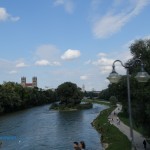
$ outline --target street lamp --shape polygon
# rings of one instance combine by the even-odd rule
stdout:
[[[144,71],[144,66],[143,62],[139,59],[136,59],[134,60],[130,63],[123,64],[122,61],[118,60],[115,60],[113,63],[112,67],[112,71],[107,79],[112,83],[118,83],[121,78],[121,74],[120,76],[115,70],[115,64],[116,62],[120,62],[122,66],[126,69],[127,82],[127,86],[128,100],[129,117],[130,127],[130,132],[132,147],[133,150],[135,149],[134,142],[133,130],[132,121],[132,116],[131,105],[130,90],[129,72],[129,68],[133,66],[136,62],[140,62],[141,66],[141,71],[137,73],[138,74],[134,77],[139,81],[137,82],[146,82],[148,81],[150,77],[148,73]]]

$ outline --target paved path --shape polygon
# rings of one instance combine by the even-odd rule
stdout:
[[[109,116],[108,118],[111,124],[113,124],[115,126],[123,133],[127,136],[129,140],[131,140],[130,135],[130,130],[129,126],[125,125],[124,123],[120,121],[117,115],[122,109],[122,105],[118,104],[117,103],[117,108],[113,111],[112,112]],[[144,150],[143,144],[143,140],[145,139],[141,134],[134,130],[133,131],[134,141],[136,149],[137,150]],[[150,150],[150,146],[147,142],[147,149],[145,150]]]

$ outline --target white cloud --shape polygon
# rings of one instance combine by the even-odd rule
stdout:
[[[62,64],[60,62],[56,61],[50,62],[47,60],[46,60],[42,59],[44,60],[39,60],[35,62],[35,65],[40,66],[60,66]]]
[[[108,54],[104,53],[99,53],[98,56],[100,57],[104,57]]]
[[[80,57],[81,54],[79,50],[75,50],[69,49],[66,51],[65,52],[61,57],[61,59],[66,60],[70,60]]]
[[[15,70],[13,70],[8,73],[10,74],[16,74],[18,72]]]
[[[87,80],[88,78],[88,76],[87,75],[84,75],[80,76],[80,79],[83,80]]]
[[[14,17],[9,14],[5,8],[1,7],[0,8],[0,21],[7,21],[5,20],[17,21],[21,18],[19,17]]]
[[[125,6],[127,7],[119,13],[114,13],[110,12],[113,10],[109,10],[106,14],[106,15],[98,19],[94,22],[93,29],[93,33],[96,38],[106,38],[117,32],[129,21],[135,16],[139,14],[144,7],[149,4],[150,1],[148,0],[140,0],[130,1],[128,0],[128,1],[130,4],[131,8],[129,10],[129,5]]]
[[[73,13],[74,9],[74,5],[72,1],[73,0],[55,0],[54,2],[54,6],[57,6],[62,5],[64,7],[65,11],[69,13]]]
[[[20,68],[28,66],[23,62],[21,62],[15,65],[17,66],[15,67]]]
[[[54,58],[58,50],[56,47],[56,46],[49,44],[44,44],[46,45],[42,45],[38,47],[35,53],[36,57],[38,57],[40,59],[50,59]]]
[[[104,57],[102,57],[97,60],[92,62],[92,64],[99,67],[101,73],[103,74],[111,72],[112,68],[112,65],[114,61],[115,60]]]
[[[103,66],[112,65],[112,64],[114,60],[113,59],[109,59],[104,57],[102,57],[96,61],[93,62],[94,65],[99,65]]]
[[[61,63],[57,61],[56,61],[49,63],[53,66],[61,66]]]
[[[109,55],[109,57],[112,57],[110,58],[106,57],[108,54],[104,54],[106,55],[105,56],[101,55],[100,56],[102,57],[100,57],[95,61],[92,62],[93,65],[97,66],[101,74],[109,74],[112,70],[112,65],[114,61],[118,59],[122,61],[123,64],[125,64],[128,60],[132,58],[132,55],[131,55],[129,50],[125,50],[118,53],[117,51],[114,55],[114,53],[109,54]],[[125,69],[122,65],[121,67],[121,64],[118,62],[115,63],[116,69],[117,72],[122,74],[122,73],[124,74],[125,73]],[[98,55],[99,57],[99,54]]]
[[[42,45],[38,47],[35,53],[35,58],[36,56],[35,61],[36,59],[35,65],[42,66],[48,66],[46,65],[55,66],[60,66],[61,64],[59,61],[60,57],[59,59],[58,52],[58,48],[57,50],[56,46],[49,44],[44,44],[46,45]]]
[[[36,60],[35,65],[40,66],[45,66],[50,65],[49,61],[45,60],[38,60],[40,61],[37,61]]]
[[[0,21],[4,21],[8,19],[9,18],[9,14],[7,12],[5,8],[0,7]]]

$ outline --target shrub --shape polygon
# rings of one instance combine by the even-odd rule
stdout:
[[[111,104],[112,105],[116,105],[117,104],[117,100],[115,96],[111,96],[109,99],[109,100]]]

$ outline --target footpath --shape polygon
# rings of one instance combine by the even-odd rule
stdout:
[[[117,115],[118,115],[118,114],[122,109],[122,105],[118,104],[117,103],[117,108],[113,111],[111,113],[108,118],[108,119],[112,125],[113,124],[115,126],[123,133],[127,136],[129,140],[131,140],[130,135],[130,127],[126,125],[121,121],[120,120]],[[136,150],[144,150],[143,142],[145,138],[138,132],[134,130],[133,129],[134,143],[134,144],[136,148]],[[150,144],[147,143],[147,147],[146,150],[150,150]]]

